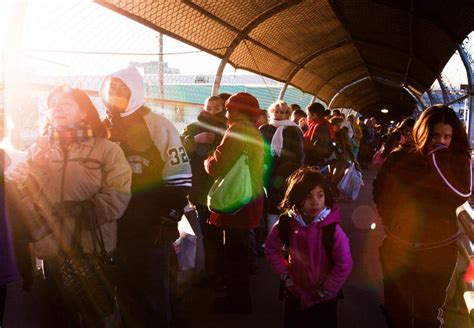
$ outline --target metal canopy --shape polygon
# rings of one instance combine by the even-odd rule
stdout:
[[[389,108],[391,117],[397,118],[411,114],[416,106],[416,102],[406,91],[419,95],[426,91],[440,74],[457,47],[474,28],[474,1],[470,0],[297,0],[214,0],[94,0],[98,3],[154,29],[221,58],[225,58],[235,67],[248,70],[289,84],[314,95],[327,103],[332,102],[331,107],[349,107],[367,116],[380,114],[380,108]],[[345,87],[362,80],[350,87]]]

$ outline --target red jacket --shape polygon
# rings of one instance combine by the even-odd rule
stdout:
[[[326,125],[329,131],[331,141],[335,139],[335,133],[334,129],[332,125],[329,121],[324,118],[315,120],[309,118],[308,123],[308,130],[305,132],[304,137],[306,143],[311,144],[313,143],[318,136],[316,135],[316,131],[320,124]]]
[[[204,162],[205,168],[209,175],[217,178],[226,174],[244,151],[245,143],[240,136],[245,136],[247,139],[247,149],[250,160],[249,162],[251,174],[254,197],[253,201],[246,205],[235,214],[227,214],[212,212],[209,219],[211,224],[224,228],[239,228],[246,229],[255,228],[260,225],[260,219],[263,213],[263,189],[264,145],[262,137],[259,131],[252,122],[245,120],[238,120],[240,121],[230,122],[221,143],[210,157]]]

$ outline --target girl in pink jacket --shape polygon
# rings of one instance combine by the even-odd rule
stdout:
[[[269,234],[265,244],[265,251],[267,259],[275,270],[284,281],[285,289],[285,327],[337,327],[337,311],[338,295],[352,268],[352,259],[349,246],[349,240],[340,226],[340,213],[338,208],[333,205],[333,197],[329,187],[321,175],[316,169],[309,167],[304,167],[294,172],[288,179],[288,187],[280,206],[283,211],[278,224],[274,225]],[[288,259],[281,253],[284,246],[288,254]],[[287,224],[282,224],[286,220]]]

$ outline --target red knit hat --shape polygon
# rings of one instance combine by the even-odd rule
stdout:
[[[258,100],[249,93],[241,92],[235,94],[228,98],[225,104],[226,110],[231,111],[237,111],[247,116],[251,119],[256,119],[260,114],[260,108]]]

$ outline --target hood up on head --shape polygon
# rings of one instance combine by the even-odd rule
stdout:
[[[144,100],[145,96],[144,91],[144,82],[143,78],[137,68],[133,66],[128,66],[128,67],[115,72],[105,77],[101,82],[99,91],[101,99],[105,99],[104,98],[105,93],[103,89],[105,80],[110,77],[114,77],[119,79],[126,84],[130,91],[131,95],[129,101],[128,106],[124,112],[120,114],[121,117],[125,117],[131,115],[144,105]]]

